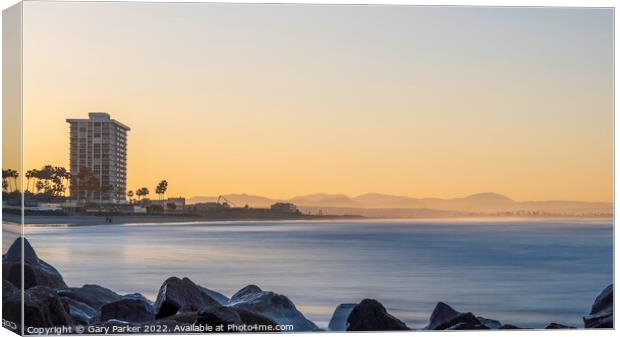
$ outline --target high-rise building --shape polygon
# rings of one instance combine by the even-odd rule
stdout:
[[[125,202],[127,159],[127,133],[131,128],[111,118],[109,114],[102,112],[90,112],[87,119],[69,119],[65,120],[70,124],[70,166],[71,180],[70,191],[71,199],[81,202],[110,203],[121,203]]]

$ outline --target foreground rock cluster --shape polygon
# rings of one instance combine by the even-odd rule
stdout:
[[[290,299],[283,295],[263,290],[255,285],[248,285],[229,298],[222,294],[196,284],[188,278],[171,277],[164,281],[159,290],[156,300],[152,302],[140,294],[121,295],[97,285],[87,285],[77,288],[67,286],[61,275],[56,269],[39,258],[28,241],[24,239],[24,302],[25,326],[38,328],[61,327],[90,327],[78,333],[109,333],[114,331],[109,327],[120,326],[138,327],[155,326],[159,328],[150,331],[141,329],[132,332],[210,332],[193,330],[197,326],[221,326],[225,329],[213,332],[240,331],[234,327],[245,326],[261,326],[275,332],[283,325],[288,325],[294,331],[317,331],[321,330],[301,313]],[[341,304],[336,309],[329,323],[329,331],[384,331],[411,330],[404,322],[390,314],[381,303],[373,299],[365,299],[358,303]],[[21,241],[17,239],[3,257],[2,276],[4,319],[15,323],[14,331],[20,332],[21,289]],[[443,302],[439,302],[431,314],[426,330],[463,330],[520,329],[515,326],[479,316],[469,312],[459,312]],[[595,300],[590,315],[584,317],[584,328],[613,328],[613,285],[609,285]],[[571,327],[551,322],[546,329],[566,329]]]

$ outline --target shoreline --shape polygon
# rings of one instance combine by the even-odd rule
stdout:
[[[488,220],[508,221],[513,220],[517,220],[532,221],[544,219],[550,220],[555,219],[608,220],[613,222],[614,217],[565,217],[557,216],[551,217],[505,216],[438,217],[426,218],[376,218],[353,216],[306,216],[288,217],[284,216],[280,217],[262,218],[250,217],[244,218],[238,217],[187,215],[121,215],[113,216],[87,215],[26,215],[28,222],[23,225],[28,226],[37,226],[41,225],[62,226],[80,226],[113,225],[140,224],[192,223],[203,222],[207,223],[226,222],[233,222],[304,221],[345,221],[349,220],[366,221],[414,221],[426,220],[430,221],[455,220],[471,221]],[[2,221],[19,224],[21,218],[17,215],[4,213]],[[110,217],[112,221],[106,223],[106,217]]]

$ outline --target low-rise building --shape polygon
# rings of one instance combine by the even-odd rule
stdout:
[[[292,203],[284,203],[280,202],[272,205],[271,206],[271,210],[284,213],[297,213],[298,211],[297,206]]]

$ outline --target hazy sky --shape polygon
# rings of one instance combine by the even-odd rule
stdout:
[[[282,198],[315,192],[357,194],[376,192],[425,197],[453,197],[491,190],[519,200],[565,199],[593,201],[612,201],[613,76],[612,9],[365,6],[26,2],[24,9],[24,109],[26,169],[49,164],[68,166],[69,128],[64,119],[85,117],[89,111],[105,111],[132,128],[129,134],[128,189],[146,186],[153,190],[158,179],[169,180],[169,195],[191,196],[241,192]]]

